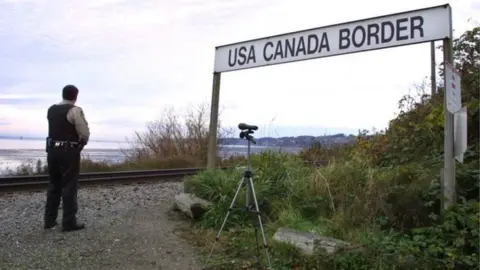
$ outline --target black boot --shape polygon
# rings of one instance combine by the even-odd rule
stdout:
[[[44,229],[50,229],[56,226],[57,224],[57,222],[55,221],[51,222],[53,221],[45,221],[44,225]]]
[[[81,223],[77,223],[70,225],[71,224],[65,225],[65,223],[62,227],[62,232],[68,232],[81,230],[85,228],[85,224]]]

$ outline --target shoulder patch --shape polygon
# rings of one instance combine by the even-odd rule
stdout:
[[[85,118],[84,112],[82,108],[77,106],[76,107],[78,112],[80,116],[80,117]]]

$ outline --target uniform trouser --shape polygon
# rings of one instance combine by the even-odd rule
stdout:
[[[77,197],[78,181],[78,177],[80,166],[80,151],[76,148],[51,148],[48,152],[47,157],[49,180],[49,186],[47,192],[47,197],[45,211],[45,223],[52,223],[56,221],[58,214],[58,210],[61,198],[63,199],[63,211],[62,226],[74,226],[76,223],[76,214],[78,210]]]

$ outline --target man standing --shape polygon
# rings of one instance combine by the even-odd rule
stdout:
[[[75,105],[79,90],[74,85],[67,85],[62,90],[63,101],[53,105],[48,109],[47,116],[49,127],[46,149],[49,178],[49,187],[47,193],[44,221],[44,229],[50,229],[57,225],[57,221],[58,210],[61,198],[63,199],[62,231],[74,231],[84,229],[85,225],[77,222],[76,215],[78,210],[77,199],[77,192],[78,176],[80,168],[80,153],[88,141],[90,134],[89,127],[82,109]]]

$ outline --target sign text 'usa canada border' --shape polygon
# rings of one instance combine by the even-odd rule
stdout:
[[[284,63],[372,50],[413,44],[450,38],[451,28],[450,22],[451,10],[450,5],[444,5],[368,19],[312,29],[226,45],[216,47],[214,72],[223,72]]]

